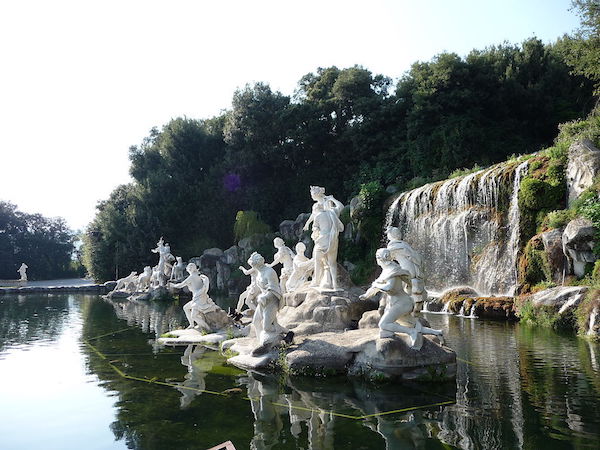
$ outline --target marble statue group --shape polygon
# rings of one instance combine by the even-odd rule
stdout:
[[[310,194],[314,203],[303,230],[309,231],[312,244],[311,254],[307,256],[307,240],[298,242],[292,251],[281,237],[275,237],[273,243],[276,251],[270,263],[258,252],[251,253],[247,261],[248,267],[240,266],[239,270],[250,278],[248,286],[240,295],[235,308],[231,308],[222,321],[223,311],[209,296],[210,279],[192,262],[185,265],[181,257],[174,257],[169,246],[162,237],[151,251],[159,256],[155,267],[146,266],[141,274],[134,272],[116,282],[115,291],[140,292],[162,289],[187,289],[193,298],[182,307],[189,325],[188,330],[172,331],[184,335],[186,343],[201,342],[201,335],[214,333],[224,335],[226,329],[235,330],[234,336],[246,339],[246,346],[241,350],[233,343],[235,350],[255,359],[272,354],[275,349],[293,342],[296,330],[307,331],[285,314],[292,310],[292,317],[313,317],[312,329],[327,331],[329,323],[347,319],[349,300],[348,286],[340,281],[337,259],[340,233],[345,229],[340,217],[344,205],[331,195],[326,195],[324,187],[310,186]],[[409,244],[401,240],[400,229],[390,226],[386,231],[388,245],[376,251],[376,260],[381,269],[381,274],[362,295],[355,297],[361,303],[379,298],[379,313],[377,323],[379,339],[393,339],[397,335],[408,336],[408,347],[417,351],[423,346],[423,335],[431,335],[443,342],[442,332],[431,328],[417,316],[427,295],[423,277],[421,257]],[[292,330],[281,324],[285,322],[292,325]],[[304,300],[311,297],[312,307]],[[301,315],[298,311],[301,307],[307,309]],[[215,314],[222,318],[215,323]],[[279,276],[275,269],[280,266]]]

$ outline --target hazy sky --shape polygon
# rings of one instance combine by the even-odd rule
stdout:
[[[152,126],[161,126],[174,117],[208,118],[230,107],[234,89],[256,81],[268,82],[273,89],[291,96],[300,77],[321,67],[361,65],[375,73],[398,79],[416,60],[427,61],[444,50],[464,56],[471,50],[505,42],[518,43],[534,35],[548,43],[578,27],[579,19],[569,10],[570,0],[321,0],[317,1],[203,0],[101,0],[8,0],[0,2],[0,200],[15,203],[23,211],[65,217],[72,228],[82,228],[93,218],[96,202],[106,198],[115,186],[129,181],[128,147],[140,143]]]

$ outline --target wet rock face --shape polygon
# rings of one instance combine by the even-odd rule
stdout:
[[[546,255],[550,272],[554,283],[558,284],[562,283],[564,274],[567,273],[567,260],[563,251],[563,244],[562,240],[563,232],[561,229],[555,229],[541,234],[541,238],[543,245],[544,251]]]
[[[304,233],[303,227],[310,216],[310,214],[306,213],[302,213],[294,220],[285,220],[280,224],[279,229],[279,233],[282,238],[288,243],[301,241]]]
[[[562,242],[564,254],[568,257],[572,268],[572,273],[579,277],[584,276],[586,263],[591,263],[595,262],[596,258],[593,252],[594,244],[595,228],[590,220],[582,218],[576,218],[567,225],[562,235]]]
[[[569,150],[567,170],[568,204],[570,206],[575,199],[586,189],[592,185],[594,179],[600,172],[600,150],[595,147],[588,139],[572,144]]]

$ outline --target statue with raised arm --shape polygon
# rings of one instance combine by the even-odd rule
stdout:
[[[128,276],[117,280],[116,286],[113,291],[125,290],[126,291],[133,292],[136,290],[138,277],[136,271],[132,271]]]
[[[205,275],[200,273],[198,267],[193,263],[189,263],[186,268],[189,275],[185,280],[179,283],[170,283],[171,287],[180,289],[187,286],[192,294],[192,300],[184,305],[183,309],[189,324],[188,328],[194,328],[209,331],[213,331],[206,321],[204,315],[210,312],[218,310],[219,308],[208,295],[209,285],[209,278]]]
[[[296,253],[293,259],[293,267],[292,272],[286,284],[286,288],[287,292],[292,292],[306,282],[313,272],[314,268],[314,264],[312,260],[306,257],[305,253],[306,249],[306,245],[302,242],[298,242],[295,247]]]
[[[257,284],[260,290],[260,294],[257,299],[257,307],[253,319],[252,326],[259,344],[252,352],[252,356],[258,356],[268,352],[275,345],[283,339],[286,342],[290,343],[293,338],[293,332],[289,332],[279,325],[277,318],[277,312],[279,308],[279,304],[282,297],[280,284],[276,272],[272,268],[265,264],[264,258],[254,251],[248,260],[249,266],[257,271]]]
[[[389,226],[386,231],[388,242],[387,248],[390,252],[394,260],[404,269],[410,273],[410,281],[408,284],[408,290],[416,304],[416,310],[420,311],[422,307],[423,302],[427,299],[422,268],[423,266],[421,256],[407,243],[401,239],[401,233],[399,228]]]
[[[239,270],[245,275],[249,275],[251,279],[250,283],[244,291],[240,294],[236,308],[237,312],[241,313],[244,305],[246,305],[248,309],[245,315],[253,315],[257,306],[257,297],[261,292],[257,282],[258,271],[254,268],[247,269],[242,266],[239,266]]]
[[[278,249],[274,256],[273,262],[267,265],[270,267],[275,267],[278,263],[282,265],[281,273],[279,278],[280,280],[281,290],[282,294],[286,292],[286,283],[290,276],[293,270],[293,260],[295,256],[294,252],[290,248],[286,246],[282,238],[276,237],[274,240],[274,247]]]
[[[422,346],[424,334],[435,335],[443,339],[442,331],[422,326],[412,315],[415,304],[413,299],[404,290],[405,284],[409,284],[412,275],[410,271],[403,268],[393,259],[391,251],[385,248],[381,248],[376,251],[377,264],[382,268],[382,273],[372,284],[365,294],[359,297],[364,300],[372,297],[381,292],[385,302],[385,309],[379,321],[380,338],[388,338],[393,337],[395,333],[406,333],[410,339],[411,348],[418,350]]]
[[[180,256],[176,256],[176,263],[173,267],[171,273],[170,281],[179,281],[184,279],[186,270],[185,268],[185,264]]]
[[[20,280],[18,281],[28,281],[26,271],[28,268],[28,266],[24,263],[22,263],[20,267],[17,271],[20,275]]]
[[[325,188],[317,186],[310,186],[311,197],[314,201],[312,212],[303,229],[307,231],[312,222],[312,229],[311,237],[314,242],[313,256],[314,266],[314,272],[311,286],[320,288],[324,290],[337,290],[337,260],[339,233],[345,229],[339,217],[344,205],[332,196],[325,195]]]
[[[158,275],[157,280],[159,286],[164,286],[166,282],[170,277],[171,266],[172,265],[168,262],[175,259],[170,252],[170,248],[169,244],[165,244],[162,236],[157,243],[157,247],[150,251],[159,255],[158,270]]]

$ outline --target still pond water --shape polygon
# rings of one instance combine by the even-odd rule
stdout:
[[[600,346],[574,337],[512,323],[475,320],[444,315],[427,315],[433,326],[444,329],[449,344],[460,357],[456,382],[437,384],[372,384],[345,378],[313,379],[249,373],[227,366],[219,353],[202,347],[167,348],[156,345],[155,337],[184,323],[180,305],[107,301],[96,295],[44,295],[0,296],[0,449],[92,449],[137,448],[143,449],[208,448],[230,439],[238,449],[367,449],[456,448],[480,449],[521,448],[540,449],[563,448],[600,448]]]

